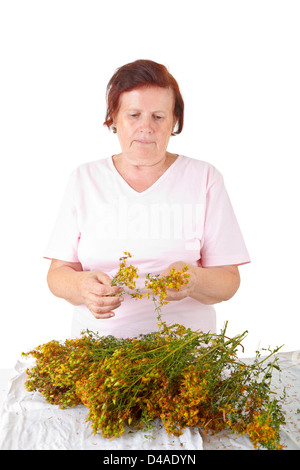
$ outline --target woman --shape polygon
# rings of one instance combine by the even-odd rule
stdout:
[[[107,112],[105,125],[118,135],[122,153],[81,165],[71,175],[56,224],[44,257],[52,259],[47,279],[51,293],[74,304],[73,336],[77,336],[86,328],[104,334],[127,337],[154,331],[157,321],[152,301],[147,299],[136,300],[127,295],[122,297],[110,295],[120,292],[120,287],[111,287],[111,279],[118,269],[120,258],[125,250],[133,255],[131,263],[139,268],[139,287],[143,287],[147,273],[166,275],[172,267],[180,269],[187,264],[190,274],[189,283],[178,291],[169,288],[167,298],[170,302],[162,308],[163,318],[168,323],[181,323],[190,328],[216,332],[216,322],[214,304],[231,298],[237,291],[240,281],[238,265],[250,262],[246,248],[220,173],[209,163],[167,151],[170,137],[183,131],[184,105],[177,82],[164,66],[148,60],[139,60],[119,68],[110,80],[107,89]]]

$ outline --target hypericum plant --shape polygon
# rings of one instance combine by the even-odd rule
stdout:
[[[136,280],[138,277],[138,268],[131,265],[127,266],[127,259],[133,256],[128,252],[124,252],[124,256],[119,259],[120,262],[118,271],[112,280],[111,285],[116,286],[124,286],[124,290],[124,291],[117,295],[129,294],[131,297],[139,299],[145,297],[150,298],[154,301],[157,301],[157,295],[158,297],[160,307],[169,302],[166,300],[167,294],[166,289],[173,288],[179,290],[182,285],[188,284],[188,279],[191,275],[187,272],[189,267],[185,266],[182,270],[178,271],[172,268],[169,275],[164,276],[147,273],[145,283],[146,293],[142,293],[141,290],[136,288]],[[125,288],[127,287],[129,291]]]
[[[131,265],[127,266],[127,259],[133,256],[128,252],[124,252],[124,256],[119,259],[120,262],[118,271],[111,281],[111,286],[124,286],[124,291],[117,295],[122,296],[120,295],[127,294],[134,298],[142,298],[143,296],[139,289],[136,288],[136,280],[138,277],[138,268]],[[125,289],[126,286],[129,289]]]
[[[179,273],[174,271],[163,283],[162,278],[149,276],[147,296],[152,297],[155,302],[159,323],[158,331],[133,338],[119,339],[112,336],[101,336],[86,329],[81,338],[67,340],[63,343],[53,340],[23,355],[35,357],[36,365],[27,371],[28,378],[25,384],[28,391],[40,391],[46,400],[63,408],[83,404],[89,408],[88,418],[95,433],[99,432],[106,438],[119,437],[127,428],[138,429],[148,425],[155,418],[160,417],[168,433],[179,435],[186,426],[198,426],[205,432],[215,433],[225,429],[241,434],[247,434],[256,448],[281,449],[279,428],[285,421],[279,399],[272,397],[271,382],[273,369],[279,369],[275,354],[280,348],[273,349],[263,360],[259,351],[253,362],[247,365],[237,358],[237,351],[248,331],[231,339],[225,335],[227,323],[219,335],[195,331],[178,324],[168,325],[161,319],[161,307],[165,302],[165,287],[171,285],[178,289],[188,280],[186,269]],[[121,258],[120,269],[113,281],[115,285],[121,285],[130,289],[129,294],[134,295],[137,271],[125,263],[130,253]],[[159,294],[159,306],[156,302]]]

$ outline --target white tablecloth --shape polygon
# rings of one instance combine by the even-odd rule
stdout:
[[[213,450],[252,450],[253,447],[247,436],[237,436],[225,431],[214,436],[207,435],[195,428],[186,428],[182,436],[176,437],[168,435],[158,419],[155,422],[156,429],[151,431],[152,438],[145,437],[148,431],[126,432],[118,438],[111,440],[93,434],[90,423],[86,421],[88,410],[82,405],[72,408],[62,410],[58,406],[47,403],[43,396],[38,392],[32,393],[27,392],[24,385],[28,363],[18,361],[15,367],[16,373],[10,381],[9,391],[2,405],[0,413],[0,450],[120,450],[155,450],[184,451]],[[286,416],[286,423],[281,429],[282,442],[287,450],[300,450],[300,350],[295,352],[278,354],[282,373],[274,371],[272,384],[272,389],[280,396],[285,386],[287,395],[282,407]]]

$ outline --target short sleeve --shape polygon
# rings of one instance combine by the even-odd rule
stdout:
[[[79,262],[78,255],[78,245],[80,238],[80,233],[78,225],[78,215],[75,203],[76,170],[71,175],[68,182],[54,227],[46,248],[44,254],[44,258],[55,259],[72,262]]]
[[[230,200],[221,173],[213,167],[213,171],[208,181],[207,188],[204,232],[201,244],[201,263],[203,267],[227,265],[238,265],[250,262],[249,255],[238,223]]]

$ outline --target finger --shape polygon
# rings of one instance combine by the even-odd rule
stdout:
[[[108,304],[106,303],[105,299],[101,298],[96,300],[98,301],[94,302],[89,302],[88,304],[88,308],[94,312],[99,314],[104,313],[110,312],[117,308],[119,308],[122,304],[122,302],[120,301]]]
[[[94,294],[101,296],[117,295],[121,293],[123,291],[122,287],[118,286],[109,286],[102,284],[96,281],[92,283],[90,287],[90,291]]]
[[[185,287],[181,287],[178,289],[172,288],[166,289],[166,291],[167,295],[166,300],[181,300],[187,296],[188,291]]]
[[[174,291],[167,290],[166,300],[170,300],[168,301],[175,300],[180,300],[182,298],[182,294],[177,291],[176,292]]]
[[[115,315],[114,311],[106,307],[103,307],[91,306],[89,309],[94,316],[98,319],[105,318],[110,318]],[[117,307],[114,308],[118,308],[118,305]]]
[[[115,316],[115,313],[112,311],[111,311],[104,313],[97,313],[93,311],[91,311],[91,312],[96,319],[107,319],[111,318]]]
[[[90,294],[89,299],[89,303],[97,307],[106,307],[112,309],[120,306],[124,299],[123,297],[119,297],[101,296],[93,294]]]
[[[105,285],[105,292],[107,293],[103,294],[107,296],[112,295],[119,295],[124,292],[124,291],[123,287],[119,286],[114,286],[106,287]]]

